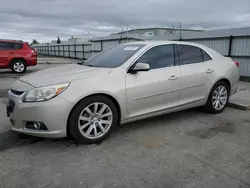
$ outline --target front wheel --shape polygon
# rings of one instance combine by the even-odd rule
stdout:
[[[78,143],[84,143],[91,144],[100,142],[106,138],[111,133],[112,129],[117,125],[118,115],[116,107],[112,101],[108,98],[104,96],[93,96],[82,100],[73,110],[70,116],[69,121],[69,132]]]
[[[221,81],[220,81],[215,84],[210,93],[207,101],[205,106],[205,110],[211,113],[215,113],[214,114],[222,112],[225,108],[229,98],[229,88],[228,86],[225,82]]]

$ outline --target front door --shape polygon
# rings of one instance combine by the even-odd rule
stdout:
[[[146,72],[138,72],[134,74],[130,73],[127,73],[126,78],[126,88],[127,98],[128,114],[128,118],[136,117],[141,115],[145,115],[149,113],[156,112],[173,107],[178,106],[180,101],[180,97],[181,79],[180,70],[179,66],[175,66],[174,45],[160,45],[154,47],[150,49],[146,52],[138,59],[136,63],[146,63],[150,65],[150,70]]]

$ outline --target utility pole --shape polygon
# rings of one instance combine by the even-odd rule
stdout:
[[[180,42],[182,39],[182,23],[180,21]]]
[[[127,44],[128,42],[128,24],[126,28],[127,32]]]

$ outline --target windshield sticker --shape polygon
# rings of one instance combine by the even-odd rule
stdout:
[[[133,51],[138,49],[140,47],[127,46],[129,47],[124,48],[124,50]]]

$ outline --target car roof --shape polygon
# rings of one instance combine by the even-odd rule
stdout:
[[[191,42],[177,41],[170,41],[166,40],[156,41],[151,40],[153,41],[145,41],[131,42],[128,44],[143,44],[149,47],[150,46],[158,45],[169,44],[180,44],[193,46],[198,47],[206,51],[210,50],[209,51],[213,50],[201,44]]]
[[[23,41],[19,40],[5,39],[0,39],[0,42],[12,42],[23,43]]]
[[[145,41],[131,42],[128,44],[140,44],[151,45],[170,44],[183,44],[196,46],[200,46],[199,44],[190,42],[176,41],[160,40],[162,41],[155,41],[151,40],[153,41]]]

